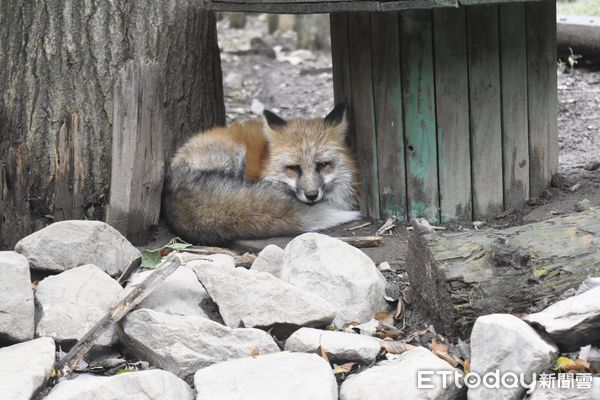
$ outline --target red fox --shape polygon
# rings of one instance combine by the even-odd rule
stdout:
[[[175,154],[167,174],[163,204],[163,214],[170,228],[187,241],[205,244],[223,244],[235,239],[269,237],[324,229],[360,218],[360,213],[356,210],[357,170],[349,148],[345,143],[347,128],[344,104],[339,104],[324,118],[306,120],[296,119],[287,121],[265,109],[263,118],[234,123],[226,127],[215,128],[191,137]]]

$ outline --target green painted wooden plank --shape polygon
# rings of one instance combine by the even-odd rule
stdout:
[[[380,212],[376,133],[373,91],[373,83],[371,41],[371,33],[370,14],[365,12],[349,13],[348,23],[349,31],[350,63],[352,103],[352,128],[355,144],[357,160],[361,179],[361,208],[369,217],[380,218]]]
[[[373,82],[377,136],[378,173],[380,197],[380,207],[383,217],[394,215],[404,221],[407,216],[404,148],[404,136],[402,120],[402,96],[400,68],[398,13],[379,13],[371,15]]]
[[[330,31],[332,47],[331,53],[332,57],[333,83],[335,104],[345,103],[347,107],[347,118],[351,121],[352,102],[350,64],[349,34],[348,29],[348,17],[349,13],[335,13],[330,15]],[[347,141],[353,146],[353,139],[350,134]]]
[[[499,54],[498,17],[497,6],[473,6],[467,8],[467,30],[469,73],[469,91],[470,113],[473,207],[474,218],[480,218],[495,214],[503,209],[502,143]]]
[[[472,219],[471,167],[469,119],[469,87],[468,76],[465,8],[459,9],[438,9],[433,11],[436,103],[438,154],[441,220],[444,222],[457,219]]]
[[[530,197],[535,198],[541,195],[550,181],[552,174],[557,168],[558,153],[556,71],[556,16],[555,2],[549,3],[532,3],[526,5],[527,31],[527,46],[529,125],[530,188]]]
[[[525,4],[514,3],[500,5],[498,9],[499,15],[500,57],[502,92],[502,137],[504,204],[506,209],[520,208],[529,197],[529,157],[528,134],[527,85],[527,60]]]
[[[409,218],[424,217],[432,222],[439,221],[438,175],[437,164],[435,102],[432,27],[432,12],[428,10],[419,10],[400,13],[400,29],[403,107],[406,144],[405,148]]]

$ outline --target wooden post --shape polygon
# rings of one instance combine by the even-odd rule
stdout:
[[[129,62],[121,72],[114,89],[111,182],[109,203],[106,214],[106,222],[113,226],[135,243],[140,243],[148,239],[149,227],[158,224],[165,163],[165,128],[163,124],[163,85],[159,68],[155,63],[140,65]]]
[[[82,219],[84,216],[83,204],[84,184],[84,164],[83,155],[79,143],[82,137],[80,112],[76,110],[68,114],[63,121],[60,122],[56,138],[55,151],[55,173],[54,216],[56,221],[72,219]]]

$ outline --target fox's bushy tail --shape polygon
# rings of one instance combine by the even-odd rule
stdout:
[[[300,202],[292,195],[268,182],[247,183],[242,176],[220,172],[196,170],[185,167],[178,167],[168,172],[163,202],[163,214],[171,229],[187,241],[197,244],[223,244],[236,239],[270,237],[324,229],[359,218],[359,212],[335,209],[324,202],[313,205],[307,205]]]

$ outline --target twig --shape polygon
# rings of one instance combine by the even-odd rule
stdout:
[[[376,235],[381,235],[388,231],[396,227],[395,223],[397,219],[396,216],[393,216],[388,218],[384,224],[377,230]]]
[[[64,376],[69,375],[78,366],[79,362],[90,350],[94,345],[97,339],[115,323],[122,319],[125,315],[140,303],[183,263],[180,255],[175,252],[168,256],[162,264],[157,268],[138,286],[133,290],[124,298],[111,308],[109,312],[90,330],[77,342],[64,358],[59,361],[56,369],[61,372]]]
[[[371,222],[367,222],[353,227],[351,227],[346,230],[351,231],[356,230],[370,225],[373,223]]]
[[[383,237],[379,236],[359,236],[355,237],[337,237],[337,239],[341,240],[355,247],[360,248],[380,247],[383,242]]]

